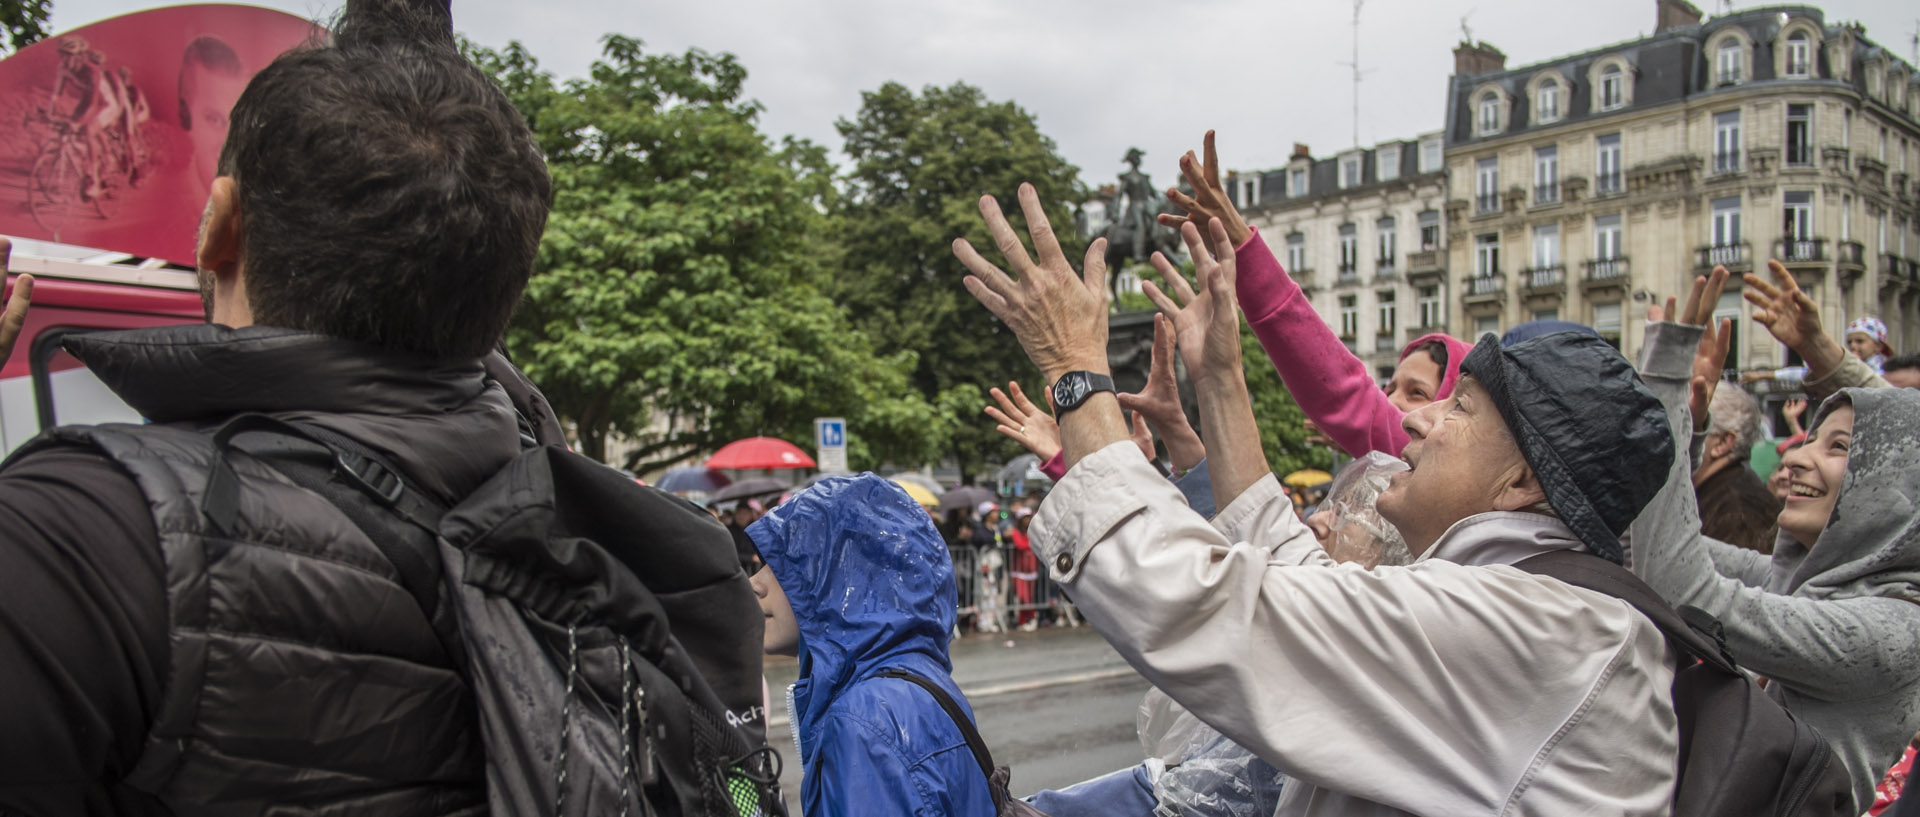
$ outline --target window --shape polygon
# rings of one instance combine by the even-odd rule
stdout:
[[[1593,305],[1593,327],[1600,336],[1619,348],[1622,329],[1622,305],[1618,302],[1611,303],[1597,303]]]
[[[1547,269],[1557,267],[1561,265],[1560,235],[1557,223],[1535,227],[1533,234],[1533,269]]]
[[[1558,202],[1558,169],[1557,146],[1547,146],[1535,150],[1535,184],[1534,201],[1537,205]]]
[[[1785,64],[1785,75],[1790,78],[1809,78],[1812,72],[1811,43],[1808,34],[1804,31],[1798,31],[1788,37]]]
[[[1358,335],[1358,312],[1356,295],[1341,295],[1339,299],[1340,333],[1343,338],[1352,338]]]
[[[1595,240],[1594,259],[1603,261],[1622,258],[1622,216],[1617,213],[1606,215],[1596,216],[1594,220]]]
[[[1301,232],[1294,232],[1287,236],[1287,268],[1296,271],[1303,271],[1308,269],[1304,237]]]
[[[1397,293],[1392,290],[1381,290],[1376,293],[1379,320],[1378,329],[1379,334],[1389,334],[1395,331],[1397,324]]]
[[[1561,118],[1561,88],[1559,82],[1553,78],[1547,78],[1539,85],[1536,95],[1536,120],[1541,123],[1548,123],[1556,121]]]
[[[1438,327],[1444,324],[1441,315],[1441,302],[1438,285],[1428,285],[1419,287],[1416,293],[1420,327]]]
[[[1401,150],[1399,146],[1383,147],[1376,154],[1376,176],[1378,181],[1390,181],[1398,178],[1400,174],[1401,158]]]
[[[1289,172],[1289,184],[1288,195],[1292,197],[1299,197],[1307,195],[1308,190],[1306,169],[1294,169]]]
[[[1497,336],[1500,332],[1499,318],[1496,314],[1489,316],[1480,316],[1475,319],[1475,331],[1474,335],[1476,339],[1482,336],[1491,334]]]
[[[1600,91],[1600,104],[1601,110],[1611,110],[1622,106],[1625,102],[1625,75],[1619,65],[1609,65],[1601,72]]]
[[[1499,237],[1497,233],[1478,235],[1475,242],[1475,275],[1482,277],[1490,276],[1499,272]]]
[[[1728,253],[1718,252],[1724,248],[1732,248],[1741,241],[1741,199],[1737,196],[1712,200],[1711,240],[1714,251],[1711,262],[1716,264],[1733,262],[1739,260]]]
[[[1596,150],[1597,162],[1595,192],[1601,195],[1623,192],[1623,181],[1621,171],[1621,136],[1617,133],[1598,136],[1596,142]]]
[[[1783,227],[1783,235],[1790,240],[1805,240],[1813,237],[1813,193],[1809,191],[1787,191],[1784,196]]]
[[[1840,225],[1840,240],[1845,241],[1851,239],[1850,220],[1852,205],[1852,197],[1848,195],[1843,195],[1840,214],[1841,218]]]
[[[1339,166],[1340,170],[1339,185],[1342,189],[1358,186],[1361,182],[1361,156],[1353,155],[1341,158]]]
[[[1742,312],[1743,296],[1737,292],[1724,292],[1717,303],[1714,315],[1715,324],[1718,325],[1720,319],[1731,319],[1731,327],[1728,341],[1729,355],[1725,362],[1723,372],[1738,372],[1743,368],[1740,364],[1741,351],[1740,334],[1742,323]]]
[[[1377,258],[1379,268],[1390,269],[1394,267],[1397,247],[1395,218],[1387,217],[1379,220],[1376,225],[1378,252]]]
[[[1479,117],[1479,134],[1484,136],[1499,133],[1501,129],[1500,124],[1499,97],[1498,93],[1490,90],[1481,95],[1478,105]]]
[[[1420,250],[1425,251],[1438,249],[1440,240],[1439,212],[1430,210],[1423,212],[1419,215],[1420,238]]]
[[[1716,52],[1716,71],[1719,85],[1733,85],[1741,83],[1744,79],[1744,47],[1738,39],[1730,36],[1722,40]]]
[[[1559,321],[1559,308],[1553,308],[1532,310],[1532,321]]]
[[[1787,108],[1786,153],[1786,163],[1790,166],[1809,166],[1813,164],[1812,131],[1812,104],[1789,104]]]
[[[1422,142],[1420,146],[1419,169],[1421,173],[1439,172],[1443,166],[1443,145],[1441,139],[1433,138]]]
[[[1886,157],[1889,133],[1887,127],[1880,127],[1879,136],[1878,160],[1883,164],[1886,162]]]
[[[1495,212],[1499,209],[1498,178],[1498,158],[1490,157],[1478,160],[1476,167],[1476,212],[1481,213]]]
[[[1850,109],[1843,109],[1843,133],[1841,143],[1842,148],[1851,149],[1851,128],[1853,120],[1853,111]]]
[[[1340,229],[1339,236],[1340,258],[1339,270],[1342,278],[1352,276],[1357,268],[1357,229],[1355,224],[1345,224]]]
[[[1240,186],[1241,194],[1241,208],[1256,206],[1259,202],[1260,187],[1258,175],[1241,180]]]
[[[1736,110],[1714,114],[1714,142],[1713,171],[1717,173],[1734,173],[1740,170],[1742,151],[1740,121],[1740,112]]]

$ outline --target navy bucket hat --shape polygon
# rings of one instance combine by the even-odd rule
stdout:
[[[1617,564],[1624,562],[1620,536],[1665,483],[1675,454],[1667,413],[1620,352],[1596,335],[1558,331],[1503,347],[1491,334],[1482,338],[1462,364],[1463,375],[1470,375],[1489,393],[1557,515],[1592,552]]]

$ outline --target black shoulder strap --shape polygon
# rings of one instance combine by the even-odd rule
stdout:
[[[900,679],[916,684],[929,692],[939,703],[963,734],[970,749],[985,775],[991,779],[994,772],[994,762],[977,729],[946,691],[923,677],[899,669],[885,669],[878,673],[877,677]]]
[[[1729,672],[1738,672],[1737,667],[1720,634],[1718,621],[1702,611],[1689,607],[1677,610],[1626,568],[1591,554],[1565,550],[1540,554],[1517,562],[1512,566],[1527,572],[1551,577],[1575,586],[1606,594],[1626,602],[1654,623],[1674,648]]]
[[[298,485],[322,496],[349,518],[392,564],[404,589],[411,595],[434,628],[452,660],[459,661],[458,639],[440,604],[441,586],[437,556],[432,550],[444,508],[420,491],[409,488],[398,472],[365,447],[343,435],[308,424],[296,424],[258,413],[235,416],[213,433],[216,452],[202,499],[202,512],[215,532],[229,532],[238,515],[238,480],[225,454],[231,449],[244,450]],[[235,438],[254,431],[242,447]]]

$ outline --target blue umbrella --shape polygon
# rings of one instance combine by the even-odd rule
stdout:
[[[691,466],[671,469],[660,480],[655,487],[668,492],[688,492],[692,491],[712,493],[730,484],[731,480],[723,473],[700,466]]]

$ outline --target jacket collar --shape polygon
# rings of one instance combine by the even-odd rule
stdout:
[[[1589,551],[1566,524],[1552,517],[1524,512],[1489,512],[1468,517],[1455,523],[1415,563],[1432,559],[1467,565],[1511,565],[1534,555],[1557,550]]]

